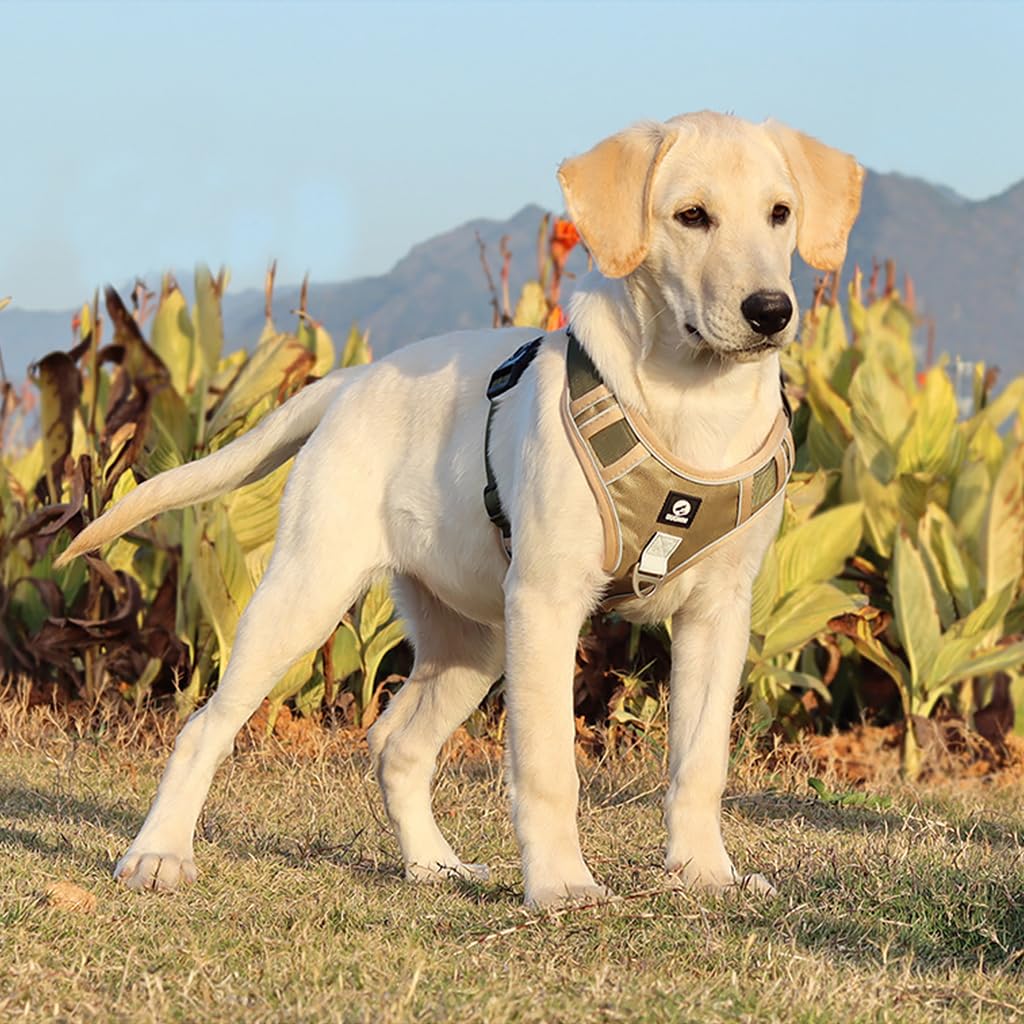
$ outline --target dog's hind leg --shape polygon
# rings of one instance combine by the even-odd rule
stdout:
[[[308,486],[317,469],[315,459],[302,466],[301,455],[285,493],[277,542],[267,572],[241,617],[228,667],[212,699],[192,717],[179,734],[152,807],[138,835],[115,869],[115,877],[132,888],[169,891],[196,876],[193,851],[193,832],[218,764],[230,753],[235,736],[291,663],[324,642],[339,619],[383,565],[381,532],[373,524],[373,513],[362,510],[357,494],[340,504],[336,494]]]
[[[486,879],[487,867],[462,863],[439,830],[432,813],[430,787],[437,756],[444,742],[480,702],[502,670],[503,648],[500,630],[468,620],[446,606],[418,582],[402,576],[395,581],[395,595],[415,648],[414,672],[388,706],[381,719],[371,728],[368,738],[384,800],[400,846],[408,880],[433,881],[454,875]]]

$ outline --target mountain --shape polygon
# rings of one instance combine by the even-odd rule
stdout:
[[[935,322],[937,351],[999,365],[1005,375],[1024,372],[1024,181],[987,201],[969,201],[947,188],[897,174],[868,174],[861,214],[851,236],[847,268],[858,264],[868,273],[874,260],[895,259],[899,273],[909,272],[914,279],[919,310]],[[535,274],[535,255],[541,208],[528,205],[507,221],[475,220],[415,246],[388,274],[337,283],[311,284],[308,308],[338,339],[354,321],[370,329],[374,352],[380,356],[412,340],[455,329],[490,325],[491,312],[476,236],[486,244],[491,271],[498,285],[500,238],[507,236],[512,258],[510,287],[513,303],[523,281]],[[69,342],[71,312],[34,312],[11,307],[0,313],[0,349],[9,378],[19,379],[30,361]],[[256,339],[263,323],[263,296],[257,289],[227,295],[223,306],[227,339],[236,347]],[[298,286],[280,286],[275,293],[276,317],[282,325],[298,302]],[[801,305],[809,303],[816,274],[797,259],[794,277]],[[578,249],[569,268],[580,273],[585,261]]]

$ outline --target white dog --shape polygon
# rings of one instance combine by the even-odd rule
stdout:
[[[255,479],[296,455],[282,502],[279,535],[265,576],[241,619],[231,659],[214,695],[181,730],[146,822],[115,870],[116,878],[136,889],[171,890],[196,876],[192,835],[216,767],[230,753],[235,735],[292,661],[321,644],[375,576],[388,572],[415,648],[415,670],[370,733],[369,743],[409,879],[430,880],[456,874],[485,876],[486,868],[462,863],[438,828],[431,811],[430,782],[440,746],[505,672],[513,814],[529,905],[606,894],[584,862],[577,834],[578,777],[574,759],[573,678],[577,634],[609,584],[603,519],[561,412],[566,386],[566,332],[547,335],[517,384],[496,405],[489,454],[503,509],[511,523],[511,564],[483,507],[488,376],[537,331],[464,331],[409,346],[370,366],[336,372],[305,389],[248,434],[210,456],[147,481],[75,538],[62,560],[95,548],[159,511],[205,501]],[[777,123],[752,124],[731,116],[702,113],[634,126],[561,165],[559,176],[568,209],[599,269],[582,280],[570,302],[570,327],[616,400],[675,458],[715,478],[750,459],[774,429],[782,406],[778,353],[798,327],[789,269],[794,248],[816,269],[838,268],[859,206],[863,171],[851,157]],[[671,619],[673,644],[666,870],[675,881],[721,888],[744,882],[771,889],[761,876],[737,876],[719,830],[731,713],[748,645],[751,586],[783,511],[778,493],[764,511],[648,595],[628,598],[617,609],[633,622]]]

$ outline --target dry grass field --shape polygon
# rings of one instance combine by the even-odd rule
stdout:
[[[582,760],[581,832],[592,867],[621,897],[610,904],[537,914],[524,911],[499,757],[466,742],[450,752],[437,778],[438,818],[467,858],[492,865],[490,884],[405,885],[365,751],[349,733],[306,736],[304,742],[243,744],[216,781],[196,846],[202,876],[194,887],[175,897],[140,895],[114,885],[109,870],[144,815],[171,738],[168,722],[129,736],[130,726],[55,724],[47,710],[25,714],[8,705],[0,720],[0,1021],[370,1021],[929,1022],[1000,1021],[1024,1018],[1024,927],[1024,792],[1006,782],[935,783],[922,791],[874,782],[878,801],[856,807],[822,800],[810,789],[798,754],[783,764],[740,754],[725,807],[725,833],[740,867],[765,871],[779,885],[777,898],[664,892],[660,888],[662,756],[656,745],[616,758]],[[62,880],[87,891],[82,908],[45,891]]]

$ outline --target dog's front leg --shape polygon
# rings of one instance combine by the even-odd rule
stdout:
[[[575,597],[515,578],[514,566],[506,583],[507,662],[506,679],[513,820],[522,858],[527,906],[544,906],[572,899],[608,896],[607,890],[596,884],[581,855],[576,819],[579,784],[574,751],[573,685],[575,652],[580,627],[586,611]]]
[[[726,851],[721,831],[721,800],[727,777],[730,729],[733,706],[749,643],[750,586],[718,587],[710,598],[705,584],[672,618],[672,663],[670,709],[670,780],[666,800],[667,847],[666,868],[675,883],[721,888],[740,885],[763,891],[772,891],[770,884],[760,875],[738,876]]]

